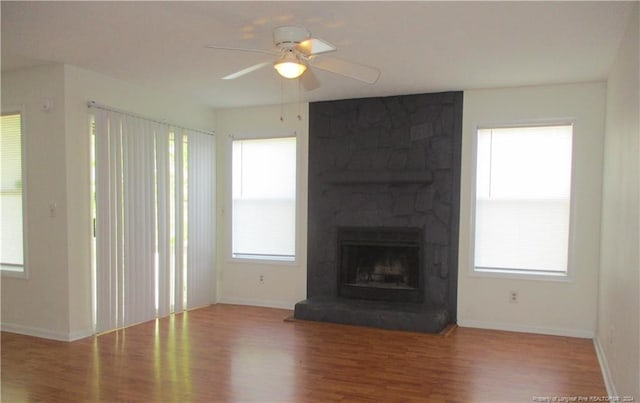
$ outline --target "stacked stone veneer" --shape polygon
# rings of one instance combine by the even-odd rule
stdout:
[[[337,227],[415,227],[424,229],[424,256],[423,263],[424,308],[444,309],[448,314],[448,322],[455,322],[456,307],[462,99],[462,92],[441,93],[344,100],[311,103],[309,107],[310,124],[309,141],[308,266],[307,297],[338,297]]]

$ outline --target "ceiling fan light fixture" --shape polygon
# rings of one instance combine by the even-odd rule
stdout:
[[[286,78],[293,79],[300,77],[306,70],[307,66],[298,59],[295,55],[291,53],[286,53],[281,59],[274,63],[274,67],[278,72],[282,76]]]

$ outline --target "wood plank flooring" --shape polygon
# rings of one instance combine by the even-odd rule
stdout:
[[[605,388],[591,340],[463,328],[457,328],[447,336],[403,332],[303,321],[283,322],[292,312],[284,310],[230,305],[215,305],[71,343],[59,342],[3,332],[1,336],[2,402],[45,401],[270,401],[303,402],[352,401],[486,402],[533,402],[538,398],[606,396]]]

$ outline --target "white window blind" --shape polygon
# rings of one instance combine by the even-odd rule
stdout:
[[[293,260],[295,256],[296,169],[296,137],[249,140],[234,140],[232,146],[232,196],[233,200],[232,223],[232,257],[267,259]]]
[[[183,310],[210,304],[213,298],[215,227],[214,217],[215,207],[215,152],[213,136],[184,129],[174,129],[164,124],[102,109],[96,108],[94,112],[95,120],[95,137],[96,301],[96,331],[101,332],[142,322]]]
[[[497,128],[479,129],[477,135],[477,157],[475,223],[475,270],[521,271],[535,273],[561,274],[567,272],[570,209],[572,130],[572,125]]]
[[[0,263],[3,271],[24,272],[23,223],[23,178],[22,155],[22,137],[21,116],[20,112],[1,115],[0,135],[0,211]]]
[[[216,226],[215,217],[216,206],[215,159],[215,138],[211,135],[195,132],[188,132],[188,152],[188,180],[189,184],[187,194],[188,223],[187,232],[188,245],[187,262],[187,293],[186,304],[188,309],[208,305],[212,302],[214,279],[215,245],[215,230]]]

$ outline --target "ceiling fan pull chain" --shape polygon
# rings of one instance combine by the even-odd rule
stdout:
[[[302,95],[301,80],[299,79],[297,80],[298,88],[298,110],[297,119],[300,121],[302,121],[301,113],[302,105]]]
[[[284,122],[284,116],[283,118],[284,112],[283,113],[284,108],[283,104],[284,100],[284,96],[283,91],[284,93],[283,84],[284,79],[282,78],[280,78],[280,91],[281,95],[280,108],[280,121],[283,122]]]

